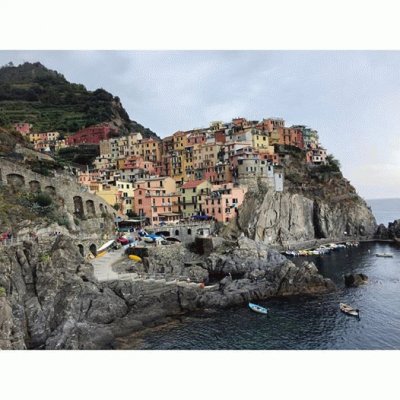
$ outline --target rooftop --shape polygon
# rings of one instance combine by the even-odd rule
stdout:
[[[202,183],[208,181],[206,180],[192,180],[187,182],[181,186],[182,189],[186,189],[195,188]]]

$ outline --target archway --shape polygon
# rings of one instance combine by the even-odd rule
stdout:
[[[74,207],[74,215],[79,218],[83,218],[84,216],[83,201],[81,196],[75,196],[73,197]]]
[[[37,193],[41,191],[41,187],[40,182],[36,180],[33,180],[29,182],[29,188],[31,192],[36,193]]]
[[[90,216],[95,216],[95,208],[93,200],[87,200],[86,203],[86,207],[87,215]]]
[[[25,179],[22,175],[16,174],[8,174],[6,178],[7,178],[7,184],[11,186],[12,190],[15,192],[21,190],[25,185]]]
[[[95,244],[91,244],[89,248],[90,252],[95,256],[97,255],[97,248]]]
[[[44,190],[51,196],[54,197],[56,196],[56,189],[52,186],[46,186]]]
[[[84,246],[82,244],[78,244],[78,248],[81,255],[84,257]]]

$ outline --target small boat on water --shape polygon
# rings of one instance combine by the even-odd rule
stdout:
[[[349,315],[359,317],[359,310],[357,309],[355,309],[348,305],[344,303],[340,303],[340,310],[345,313]]]
[[[268,314],[268,309],[252,303],[249,303],[248,305],[250,309],[256,312],[263,314]]]
[[[377,258],[378,257],[382,257],[391,258],[393,257],[393,254],[389,253],[376,253]]]

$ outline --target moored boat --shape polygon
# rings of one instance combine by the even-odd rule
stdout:
[[[142,260],[139,256],[131,254],[131,255],[128,256],[129,259],[134,261],[137,262],[141,262]]]
[[[384,257],[389,258],[393,257],[393,254],[389,253],[376,253],[376,256],[379,257]]]
[[[114,244],[115,242],[115,240],[110,240],[101,246],[97,251],[97,255],[101,254],[100,253],[108,251]]]
[[[268,314],[268,309],[252,303],[249,303],[248,305],[250,309],[258,313],[264,314],[264,315]]]
[[[352,307],[344,303],[340,303],[339,307],[342,312],[347,314],[353,316],[359,317],[359,309],[355,309]]]

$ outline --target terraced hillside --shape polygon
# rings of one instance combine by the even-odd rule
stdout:
[[[92,92],[87,90],[83,85],[68,82],[62,74],[48,69],[39,63],[25,63],[19,66],[7,65],[0,68],[0,126],[12,123],[25,121],[33,124],[33,130],[38,132],[56,130],[65,134],[77,132],[80,128],[104,122],[111,122],[123,133],[135,131],[140,132],[146,137],[157,136],[154,132],[131,120],[122,105],[119,98],[102,89],[98,89]]]

